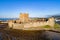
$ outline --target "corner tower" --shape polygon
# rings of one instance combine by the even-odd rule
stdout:
[[[48,24],[52,27],[54,27],[55,22],[55,18],[54,17],[50,17],[48,20]]]

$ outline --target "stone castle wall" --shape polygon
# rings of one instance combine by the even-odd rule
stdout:
[[[52,27],[54,27],[55,21],[54,23],[55,19],[52,17],[47,20],[49,21],[44,21],[42,20],[46,20],[43,18],[41,19],[42,21],[37,21],[36,23],[33,19],[33,22],[30,22],[29,19],[29,14],[25,13],[21,13],[19,17],[19,20],[15,20],[15,23],[13,19],[13,22],[12,20],[8,22],[9,29],[10,28],[17,29],[26,28],[35,27],[39,27],[43,26],[48,25]],[[39,18],[38,20],[40,20]],[[22,24],[21,25],[21,23],[22,23]]]
[[[49,18],[49,20],[44,22],[30,22],[23,24],[16,23],[10,22],[8,23],[10,28],[12,27],[14,29],[20,29],[23,28],[21,29],[26,28],[36,27],[40,27],[43,26],[48,25],[52,27],[54,27],[55,21],[54,23],[54,18]]]

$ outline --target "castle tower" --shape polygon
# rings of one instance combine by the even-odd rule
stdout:
[[[20,13],[19,20],[20,18],[21,22],[28,22],[29,18],[29,14],[27,13]]]
[[[54,17],[52,17],[48,19],[48,24],[52,27],[54,27],[55,21]]]

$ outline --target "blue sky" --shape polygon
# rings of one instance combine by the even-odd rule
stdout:
[[[27,12],[25,13],[29,13],[29,16],[32,17],[43,17],[47,15],[54,15],[60,13],[60,0],[0,0],[0,19],[1,17],[4,18],[2,17],[11,18],[19,17],[19,15],[21,12],[23,13]]]

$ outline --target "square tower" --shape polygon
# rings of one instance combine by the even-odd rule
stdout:
[[[29,14],[27,13],[20,13],[19,20],[20,18],[21,22],[28,22],[29,18]]]

